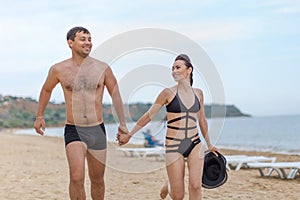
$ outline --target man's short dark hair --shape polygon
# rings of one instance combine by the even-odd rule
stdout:
[[[82,32],[86,34],[90,34],[90,33],[86,28],[78,26],[79,27],[75,27],[69,30],[67,34],[67,40],[71,39],[73,42],[76,35],[77,34],[75,33]]]

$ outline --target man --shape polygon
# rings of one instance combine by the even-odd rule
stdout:
[[[142,132],[144,136],[145,141],[144,142],[144,146],[147,147],[163,146],[163,142],[162,142],[158,140],[151,134],[151,130],[149,129],[148,129],[144,132]]]
[[[66,109],[66,123],[64,136],[67,156],[70,173],[69,195],[71,199],[81,200],[86,198],[84,186],[85,170],[85,159],[87,159],[89,176],[91,181],[91,195],[93,199],[104,199],[105,186],[104,183],[104,176],[106,156],[106,137],[105,128],[103,124],[102,109],[102,103],[104,87],[106,87],[110,95],[120,123],[118,130],[123,133],[128,132],[125,123],[124,110],[116,79],[112,72],[111,68],[105,63],[95,59],[89,56],[92,46],[90,31],[82,27],[73,27],[67,34],[67,41],[72,53],[72,57],[54,65],[50,68],[48,76],[41,90],[35,125],[35,131],[43,136],[45,128],[45,123],[43,116],[46,107],[49,102],[52,91],[57,84],[60,83],[64,93]]]

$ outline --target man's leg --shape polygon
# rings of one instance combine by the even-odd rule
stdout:
[[[88,150],[87,155],[88,167],[89,171],[89,175],[91,182],[91,195],[93,200],[102,200],[104,199],[105,189],[104,177],[106,158],[106,149],[104,150]]]
[[[69,166],[70,178],[69,191],[70,199],[73,200],[85,200],[86,198],[84,187],[85,167],[86,147],[86,145],[82,142],[77,141],[75,142],[69,143],[66,147],[66,153],[68,161]]]

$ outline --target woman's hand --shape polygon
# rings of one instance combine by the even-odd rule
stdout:
[[[218,156],[217,151],[218,153],[218,150],[215,146],[211,145],[209,145],[208,148],[210,152],[212,152],[217,156]]]

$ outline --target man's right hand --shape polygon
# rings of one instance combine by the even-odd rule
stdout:
[[[45,122],[43,118],[36,118],[36,120],[34,124],[34,127],[37,133],[41,135],[44,135],[45,127]]]
[[[121,128],[119,125],[118,130],[117,137],[118,143],[119,145],[123,145],[127,143],[129,142],[127,141],[129,141],[131,137],[128,133],[127,127],[124,131],[124,128]]]
[[[131,137],[128,133],[119,133],[118,136],[118,144],[121,146],[129,142],[129,141]]]

